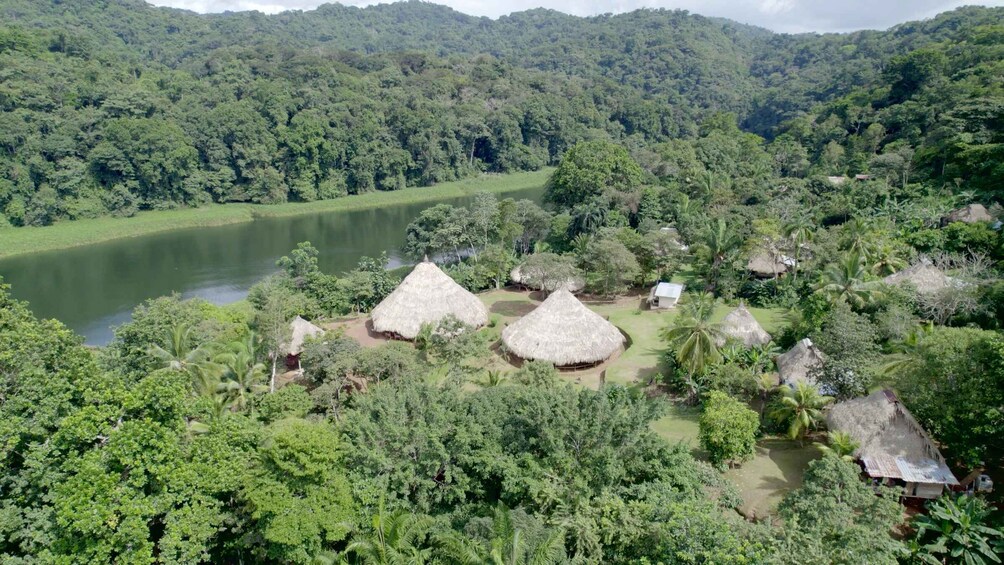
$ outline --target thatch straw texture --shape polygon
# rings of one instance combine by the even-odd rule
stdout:
[[[776,362],[781,382],[792,385],[799,381],[811,383],[809,373],[815,368],[821,366],[824,361],[824,356],[814,345],[810,339],[804,338],[788,351],[778,356]]]
[[[291,333],[289,342],[281,348],[283,353],[290,355],[299,355],[302,351],[304,342],[307,338],[323,334],[324,330],[299,316],[297,316],[290,324]]]
[[[734,338],[747,347],[768,344],[772,339],[769,333],[764,330],[742,302],[738,307],[728,314],[721,323],[721,331],[725,336]],[[720,340],[719,347],[723,345],[725,340]]]
[[[544,291],[548,293],[553,292],[559,288],[563,288],[573,293],[579,293],[585,286],[585,280],[580,277],[571,277],[562,282],[560,281],[542,281],[540,276],[534,273],[524,273],[523,266],[519,264],[510,271],[510,280],[514,283],[531,289]]]
[[[922,463],[928,459],[938,464],[933,468],[944,467],[945,460],[932,439],[891,391],[879,390],[866,397],[861,397],[839,403],[831,407],[827,414],[827,425],[830,430],[846,432],[859,446],[854,455],[864,461],[870,475],[911,480],[910,475],[925,467]],[[940,474],[936,472],[929,482],[957,483],[946,466]]]
[[[523,359],[547,361],[557,366],[583,365],[600,362],[608,358],[622,346],[625,338],[615,326],[585,306],[567,290],[559,289],[553,293],[533,311],[505,328],[502,333],[502,340],[508,350]]]
[[[780,257],[776,258],[772,258],[769,254],[765,253],[759,253],[750,258],[747,264],[747,270],[759,276],[766,277],[771,277],[778,276],[785,273],[789,270],[789,266]]]
[[[952,211],[943,220],[944,223],[962,222],[968,223],[987,222],[991,222],[993,219],[986,208],[982,204],[974,203]]]
[[[405,339],[415,339],[424,323],[436,323],[451,314],[464,323],[474,327],[480,327],[488,323],[488,310],[478,298],[458,284],[431,262],[423,262],[418,264],[393,292],[374,308],[371,314],[373,329],[378,332],[395,334]]]
[[[912,284],[919,293],[924,294],[934,293],[953,285],[953,280],[928,261],[922,261],[884,278],[883,282],[890,285],[898,285],[906,283]]]

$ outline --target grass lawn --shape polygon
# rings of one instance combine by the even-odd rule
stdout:
[[[0,258],[46,250],[66,248],[184,228],[216,226],[253,221],[257,217],[287,216],[323,212],[358,210],[397,204],[406,204],[467,196],[482,191],[504,193],[543,186],[553,169],[544,169],[539,171],[500,175],[487,175],[426,187],[418,187],[386,192],[380,191],[334,199],[307,203],[290,203],[273,205],[231,204],[217,204],[194,208],[158,211],[143,211],[130,218],[105,217],[61,222],[51,226],[0,229]]]
[[[744,502],[739,510],[746,516],[763,516],[771,513],[786,493],[801,486],[804,472],[810,462],[822,455],[811,442],[801,445],[796,441],[785,438],[764,438],[758,444],[755,457],[738,468],[729,470],[723,475],[739,487]],[[684,443],[690,446],[695,457],[704,458],[698,442],[700,409],[671,403],[667,400],[668,414],[652,423],[652,430],[672,443]]]

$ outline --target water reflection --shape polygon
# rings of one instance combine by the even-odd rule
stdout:
[[[375,256],[387,250],[393,268],[408,261],[399,254],[407,224],[425,208],[436,203],[422,203],[358,211],[326,213],[284,218],[264,218],[249,223],[209,228],[195,228],[7,259],[0,261],[0,275],[11,285],[14,296],[27,301],[39,317],[59,319],[86,338],[88,344],[103,345],[111,339],[111,328],[127,320],[132,309],[146,299],[177,292],[186,297],[201,297],[220,304],[240,300],[252,284],[275,270],[275,261],[301,241],[309,241],[320,250],[319,263],[322,271],[339,273],[352,269],[362,255]],[[507,194],[508,197],[540,199],[542,188]],[[445,200],[453,204],[468,204],[471,198]]]

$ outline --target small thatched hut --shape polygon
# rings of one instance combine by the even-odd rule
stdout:
[[[993,219],[986,208],[981,204],[977,203],[973,203],[952,211],[942,219],[942,224],[948,224],[956,222],[972,223],[985,222],[991,222]]]
[[[510,280],[515,284],[529,289],[545,291],[549,293],[554,291],[558,288],[564,288],[573,293],[579,293],[585,286],[585,280],[581,277],[570,277],[563,281],[554,281],[542,280],[538,274],[532,273],[523,273],[523,265],[518,265],[511,270],[510,275]]]
[[[734,338],[747,347],[751,347],[755,345],[763,345],[769,343],[772,339],[769,333],[765,331],[746,307],[744,303],[740,303],[740,305],[726,316],[721,323],[721,331],[725,336]],[[716,344],[720,347],[724,345],[725,339]]]
[[[523,359],[546,361],[560,367],[575,367],[588,366],[604,361],[617,351],[624,344],[624,336],[615,326],[585,306],[567,290],[559,289],[553,293],[533,311],[505,328],[502,333],[502,340],[508,351]]]
[[[323,334],[324,330],[299,316],[296,316],[290,324],[290,338],[288,343],[284,344],[281,348],[282,352],[286,355],[286,364],[288,368],[294,368],[299,369],[299,357],[302,352],[304,343],[307,338]]]
[[[766,252],[761,252],[752,256],[747,263],[747,270],[755,276],[761,278],[774,278],[786,273],[794,266],[794,260],[784,256],[774,256]]]
[[[953,285],[953,280],[942,272],[928,260],[922,259],[921,261],[909,267],[884,278],[883,282],[890,285],[911,284],[920,294],[927,294],[934,293]]]
[[[480,327],[488,323],[488,310],[478,298],[458,284],[431,262],[425,261],[418,264],[393,292],[372,310],[371,317],[374,331],[407,339],[414,339],[425,323],[436,323],[451,314],[464,323],[474,327]]]
[[[781,382],[792,386],[798,382],[813,383],[809,376],[810,372],[817,367],[821,367],[825,359],[824,355],[816,347],[809,338],[804,338],[788,351],[778,356],[776,362]]]
[[[888,390],[880,390],[866,397],[857,398],[831,406],[826,417],[829,430],[846,432],[859,446],[854,454],[860,461],[869,476],[885,483],[904,486],[904,496],[919,498],[936,498],[941,495],[945,487],[959,484],[934,442],[893,393]]]

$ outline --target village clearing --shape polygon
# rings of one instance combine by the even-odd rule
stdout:
[[[659,376],[660,358],[665,347],[660,338],[660,330],[670,324],[679,310],[648,310],[645,306],[645,294],[633,294],[609,301],[585,299],[585,304],[618,327],[629,339],[629,347],[600,365],[582,370],[561,372],[562,377],[574,385],[598,389],[603,381],[645,390],[665,405],[666,415],[652,423],[653,430],[671,442],[686,444],[697,458],[703,457],[698,442],[698,427],[699,409],[684,405],[648,385]],[[756,456],[738,468],[728,470],[724,475],[738,486],[744,501],[740,509],[743,514],[752,517],[762,517],[771,513],[785,494],[801,485],[803,474],[809,463],[822,455],[810,440],[802,444],[787,438],[765,437],[758,444]],[[490,311],[490,324],[483,331],[488,332],[492,342],[498,342],[503,328],[534,309],[543,299],[541,293],[507,288],[478,294]],[[373,332],[365,315],[340,319],[326,326],[330,329],[340,328],[367,348],[386,342],[385,338]],[[751,312],[764,329],[773,334],[782,327],[784,311],[779,309],[750,308]],[[515,366],[496,355],[484,362],[484,370],[511,371]],[[732,310],[733,306],[719,305],[713,319],[718,322]]]

